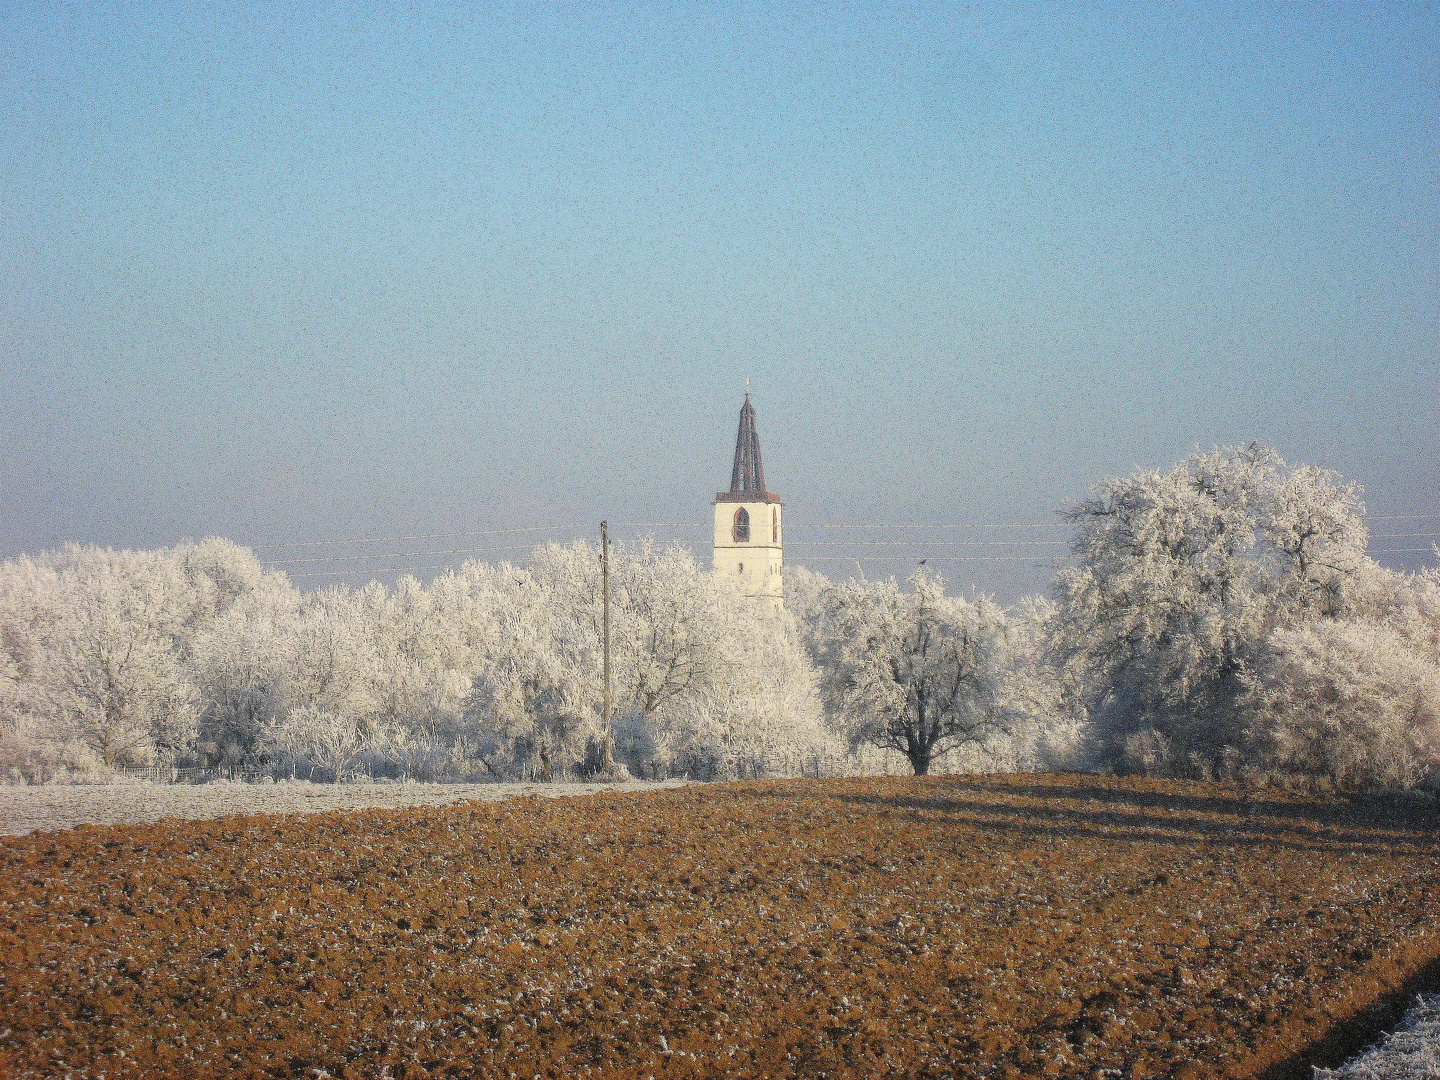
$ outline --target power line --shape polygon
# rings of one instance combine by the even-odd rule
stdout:
[[[817,556],[805,560],[805,562],[898,562],[913,563],[918,561],[933,562],[975,562],[979,561],[1028,562],[1034,565],[1050,565],[1057,561],[1053,558],[1046,562],[1034,556],[929,556],[918,560],[914,557],[898,556],[873,556],[856,555],[852,556]]]
[[[442,564],[357,568],[337,570],[303,570],[286,573],[293,579],[325,577],[353,577],[367,575],[404,574],[455,569],[455,563]],[[932,555],[924,556],[925,563],[957,563],[990,562],[1027,563],[1036,567],[1057,566],[1064,562],[1064,556],[1014,555],[979,556],[969,555]],[[807,557],[796,565],[815,563],[868,563],[889,562],[911,564],[921,561],[916,555],[906,556],[868,555],[862,553],[851,555],[820,555]],[[1432,548],[1409,548],[1378,551],[1371,554],[1385,555],[1409,553],[1431,553]],[[522,547],[496,550],[527,551]]]
[[[489,548],[476,548],[379,553],[352,555],[299,557],[269,560],[275,565],[322,563],[371,560],[387,558],[406,558],[438,555],[471,554],[482,554],[515,551],[530,551],[532,547],[512,545],[507,547]]]
[[[975,541],[944,539],[916,539],[914,540],[850,540],[828,541],[794,540],[793,543],[806,547],[854,546],[881,547],[941,545],[975,547],[1031,547],[1035,546],[1070,547],[1069,541],[1018,540],[1006,541]]]
[[[405,542],[423,540],[547,533],[584,534],[589,527],[584,525],[546,525],[508,528],[350,538],[256,542],[251,546],[262,551],[273,551]],[[793,536],[794,530],[868,530],[873,531],[1066,529],[1075,527],[1069,523],[946,523],[914,524],[883,522],[860,523],[796,522],[786,524],[793,543],[813,546],[823,544],[863,544],[878,545],[922,542],[865,540],[841,541],[812,541]],[[1066,542],[1020,540],[992,541],[937,540],[924,542],[979,546],[1063,546]],[[486,549],[454,549],[417,552],[377,553],[370,556],[338,556],[318,558],[314,561],[338,561],[342,559],[415,557],[434,554],[455,554]],[[687,522],[621,522],[623,528],[701,529],[710,527],[709,523]],[[1374,539],[1407,539],[1440,538],[1440,532],[1376,533]],[[1370,520],[1440,521],[1440,515],[1371,515]],[[276,562],[293,563],[305,561],[297,556],[270,560]]]
[[[354,576],[374,574],[386,574],[390,573],[403,574],[434,570],[453,570],[453,563],[424,566],[414,566],[324,571],[304,571],[291,574],[287,573],[287,577],[299,579],[301,578],[340,576]]]
[[[250,546],[258,550],[275,550],[368,544],[406,542],[433,539],[446,539],[545,532],[586,533],[588,525],[549,525],[496,529],[477,530],[319,540],[253,541]],[[830,523],[802,522],[787,525],[787,530],[812,528],[821,529],[880,529],[903,530],[984,529],[1067,528],[1065,523],[987,524],[979,523],[901,524],[884,522],[868,523]],[[711,527],[709,523],[687,522],[624,522],[619,525],[626,528],[674,528],[699,529]]]
[[[588,527],[581,525],[558,525],[554,526],[536,526],[512,528],[395,536],[311,541],[298,541],[255,543],[253,547],[263,549],[332,546],[359,544],[405,542],[419,540],[491,535],[500,535],[552,531],[581,532]]]
[[[869,548],[935,546],[988,547],[1069,547],[1069,541],[1020,540],[986,541],[948,539],[883,540],[868,539],[828,541],[792,539],[791,545],[805,548],[843,546]],[[511,545],[503,547],[489,547],[450,549],[432,549],[404,552],[381,552],[357,554],[273,558],[267,561],[274,565],[286,565],[362,561],[386,558],[408,558],[438,555],[468,555],[533,550],[527,546]],[[1416,533],[1412,534],[1377,534],[1376,539],[1440,537],[1440,533]],[[1372,549],[1371,554],[1426,552],[1431,548]]]
[[[790,524],[787,528],[852,529],[939,530],[946,529],[1031,529],[1074,528],[1070,523],[944,523],[922,524],[887,523],[827,523],[802,522]]]
[[[856,522],[844,523],[806,521],[791,523],[788,528],[864,529],[879,528],[902,529],[1011,529],[1034,528],[1071,528],[1071,524],[1062,522],[1034,523],[931,523]],[[617,524],[631,528],[658,527],[693,528],[709,528],[709,522],[623,522]]]
[[[512,545],[504,547],[490,547],[353,554],[273,558],[266,561],[271,565],[282,566],[361,562],[382,559],[423,557],[438,555],[475,555],[503,552],[521,552],[535,549],[525,546]],[[1038,546],[1055,547],[1069,547],[1068,542],[1019,540],[1015,541],[968,541],[948,539],[934,540],[917,539],[895,541],[871,540],[812,541],[792,540],[791,546],[804,548],[841,546],[865,548],[963,546],[1026,548]]]

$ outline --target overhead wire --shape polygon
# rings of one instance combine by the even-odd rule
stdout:
[[[884,522],[797,522],[787,524],[788,544],[802,550],[839,547],[859,549],[846,554],[806,554],[806,562],[911,562],[922,552],[928,562],[1032,562],[1047,558],[1052,565],[1067,556],[1032,549],[1069,547],[1069,541],[1036,539],[970,540],[953,537],[925,537],[910,539],[881,539],[873,537],[825,540],[804,538],[807,530],[864,530],[883,533],[933,531],[1064,529],[1074,526],[1064,522],[945,522],[928,524]],[[566,540],[589,531],[589,525],[558,524],[316,540],[273,541],[253,544],[259,551],[276,553],[265,559],[270,565],[283,568],[293,577],[338,577],[453,569],[455,561],[434,565],[356,566],[339,569],[309,569],[340,564],[453,555],[470,557],[492,554],[524,553],[533,549],[525,545],[490,546],[309,555],[308,550],[435,539],[513,536],[547,533],[567,534]],[[709,522],[618,522],[616,529],[709,529]],[[1394,532],[1371,534],[1374,540],[1440,539],[1440,532]],[[1017,554],[957,554],[929,553],[934,548],[1010,548]],[[1440,521],[1440,514],[1370,515],[1372,521]],[[1372,555],[1430,554],[1435,547],[1370,548]],[[922,549],[911,555],[869,554],[892,548]],[[303,550],[305,554],[279,554]]]
[[[454,563],[423,566],[412,566],[343,570],[321,571],[304,571],[291,574],[287,572],[287,577],[294,578],[328,577],[337,576],[354,576],[364,574],[379,574],[388,573],[405,574],[435,570],[454,570]]]
[[[1046,565],[1047,561],[1035,556],[959,556],[929,555],[917,561],[926,562],[1027,562],[1037,565]],[[849,556],[816,556],[807,558],[805,562],[901,562],[912,563],[918,560],[914,556],[877,556],[851,555]],[[1052,557],[1048,562],[1052,563],[1059,561]]]
[[[287,558],[269,560],[278,565],[325,563],[371,560],[389,558],[405,558],[441,555],[470,554],[482,554],[509,551],[527,551],[532,549],[526,546],[512,545],[507,547],[446,549],[442,549],[408,552],[373,553],[367,554]]]
[[[286,548],[332,546],[359,544],[405,542],[419,540],[474,536],[517,534],[549,531],[558,532],[566,531],[573,532],[587,529],[588,525],[556,525],[552,526],[532,526],[502,529],[494,529],[395,536],[307,541],[293,541],[254,543],[253,547],[263,550]]]

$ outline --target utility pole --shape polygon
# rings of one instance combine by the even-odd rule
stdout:
[[[603,605],[603,677],[604,685],[603,704],[604,720],[602,770],[607,779],[614,769],[613,752],[613,734],[611,668],[610,576],[608,521],[601,521],[601,558]]]

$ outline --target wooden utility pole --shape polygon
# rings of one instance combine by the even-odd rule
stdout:
[[[603,605],[603,704],[604,720],[602,770],[607,777],[614,770],[613,751],[613,734],[611,668],[610,578],[608,522],[601,521],[601,558]]]

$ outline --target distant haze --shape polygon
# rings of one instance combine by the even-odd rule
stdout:
[[[520,552],[531,540],[594,533],[601,519],[689,542],[708,560],[708,501],[726,485],[745,378],[752,380],[768,484],[787,500],[787,560],[832,573],[902,574],[926,556],[954,583],[1011,598],[1046,581],[1063,529],[896,530],[889,525],[1044,525],[1102,474],[1169,465],[1197,447],[1263,441],[1362,483],[1390,565],[1428,566],[1440,523],[1440,21],[1434,6],[1087,6],[773,9],[773,5],[533,8],[19,5],[0,12],[0,557],[75,542],[151,547],[213,534],[255,544],[418,536],[418,541],[260,549],[307,587]]]

